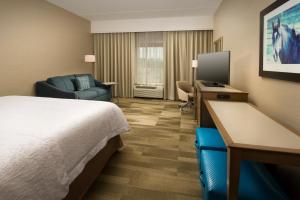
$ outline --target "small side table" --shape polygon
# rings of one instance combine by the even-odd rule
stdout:
[[[103,84],[108,86],[117,87],[118,83],[116,82],[103,82]],[[117,91],[116,95],[117,97],[117,101],[119,105],[119,100],[118,87],[117,90],[115,91]]]

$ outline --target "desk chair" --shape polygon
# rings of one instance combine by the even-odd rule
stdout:
[[[176,84],[179,101],[180,100],[183,102],[179,104],[180,110],[183,111],[187,108],[188,109],[190,109],[193,105],[194,88],[193,88],[192,84],[191,84],[187,81],[176,81]]]

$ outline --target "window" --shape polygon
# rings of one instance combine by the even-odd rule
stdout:
[[[136,70],[135,83],[138,85],[163,85],[164,77],[164,59],[163,36],[162,32],[148,32],[146,33],[137,33],[136,42],[136,51],[137,49],[136,58]]]

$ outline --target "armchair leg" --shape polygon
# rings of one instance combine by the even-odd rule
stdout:
[[[186,107],[189,111],[193,106],[193,102],[189,101],[187,102],[183,102],[178,105],[178,107],[179,107],[181,112],[184,112]]]

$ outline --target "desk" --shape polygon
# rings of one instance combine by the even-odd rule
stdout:
[[[226,143],[227,149],[228,180],[227,199],[233,200],[237,200],[240,169],[240,160],[250,160],[267,163],[282,164],[300,166],[300,136],[276,122],[256,109],[254,106],[244,102],[230,102],[206,100],[204,102],[214,122]]]
[[[203,101],[206,100],[211,100],[232,101],[245,101],[245,103],[248,99],[248,93],[235,89],[227,85],[224,86],[226,87],[208,87],[203,85],[201,80],[196,80],[195,83],[194,97],[195,107],[195,119],[197,120],[197,124],[201,126],[202,127],[210,127],[214,126],[214,124],[208,113]]]
[[[115,86],[115,87],[119,84],[116,82],[103,82],[104,85],[111,86]],[[118,88],[116,88],[117,90],[117,95],[116,93],[117,99],[118,105],[119,103],[119,99]]]

